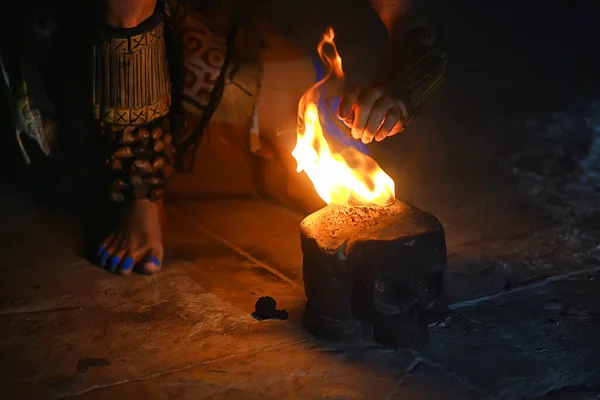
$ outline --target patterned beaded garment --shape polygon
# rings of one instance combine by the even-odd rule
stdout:
[[[108,156],[106,162],[111,181],[110,192],[111,201],[122,202],[127,199],[148,198],[153,201],[159,200],[164,194],[165,188],[173,171],[172,163],[174,154],[170,129],[169,113],[171,102],[171,83],[165,43],[164,15],[158,8],[152,17],[134,29],[105,29],[97,31],[94,45],[93,82],[93,108],[95,118],[99,121]]]

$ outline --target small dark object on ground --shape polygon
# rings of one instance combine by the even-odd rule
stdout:
[[[311,333],[325,339],[349,342],[368,342],[374,339],[386,347],[404,347],[418,348],[429,340],[428,313],[437,314],[446,310],[446,299],[444,291],[444,276],[446,265],[446,246],[444,229],[434,216],[403,202],[397,201],[389,206],[346,206],[330,205],[306,217],[301,224],[301,242],[303,254],[303,272],[307,304],[303,319],[303,327]]]
[[[276,300],[271,297],[267,296],[263,296],[258,299],[255,305],[255,311],[252,315],[255,319],[260,320],[274,319],[285,320],[287,319],[289,315],[287,311],[283,310],[276,310]]]
[[[110,360],[103,358],[85,358],[79,360],[76,367],[78,373],[83,373],[87,372],[90,368],[97,367],[107,367],[111,365]]]

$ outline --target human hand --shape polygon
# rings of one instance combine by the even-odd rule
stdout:
[[[342,95],[338,112],[338,116],[351,130],[352,137],[357,140],[361,140],[365,144],[371,143],[373,139],[379,143],[387,137],[392,136],[403,130],[405,125],[404,116],[407,115],[407,109],[404,103],[400,100],[394,98],[379,88],[375,87],[356,87],[347,91]]]

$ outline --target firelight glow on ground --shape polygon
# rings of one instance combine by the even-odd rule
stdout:
[[[308,175],[320,197],[328,204],[346,205],[350,199],[363,203],[371,203],[382,206],[392,203],[395,199],[395,188],[393,179],[370,157],[352,148],[346,148],[338,153],[334,153],[326,140],[319,117],[319,111],[317,105],[318,98],[322,93],[321,88],[331,80],[340,83],[344,76],[342,66],[342,60],[335,45],[333,28],[329,28],[317,47],[319,55],[328,68],[328,74],[308,90],[302,97],[299,103],[298,115],[300,121],[297,136],[297,143],[292,153],[298,164],[297,170],[298,174],[303,171]],[[329,45],[333,49],[333,54],[327,55],[324,50],[325,45]]]

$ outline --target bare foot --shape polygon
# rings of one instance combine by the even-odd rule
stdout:
[[[130,275],[135,267],[142,273],[153,274],[160,271],[163,259],[162,224],[164,220],[164,209],[161,201],[154,203],[146,199],[134,201],[125,213],[120,228],[105,239],[98,250],[97,255],[100,259],[100,265],[122,275]]]

